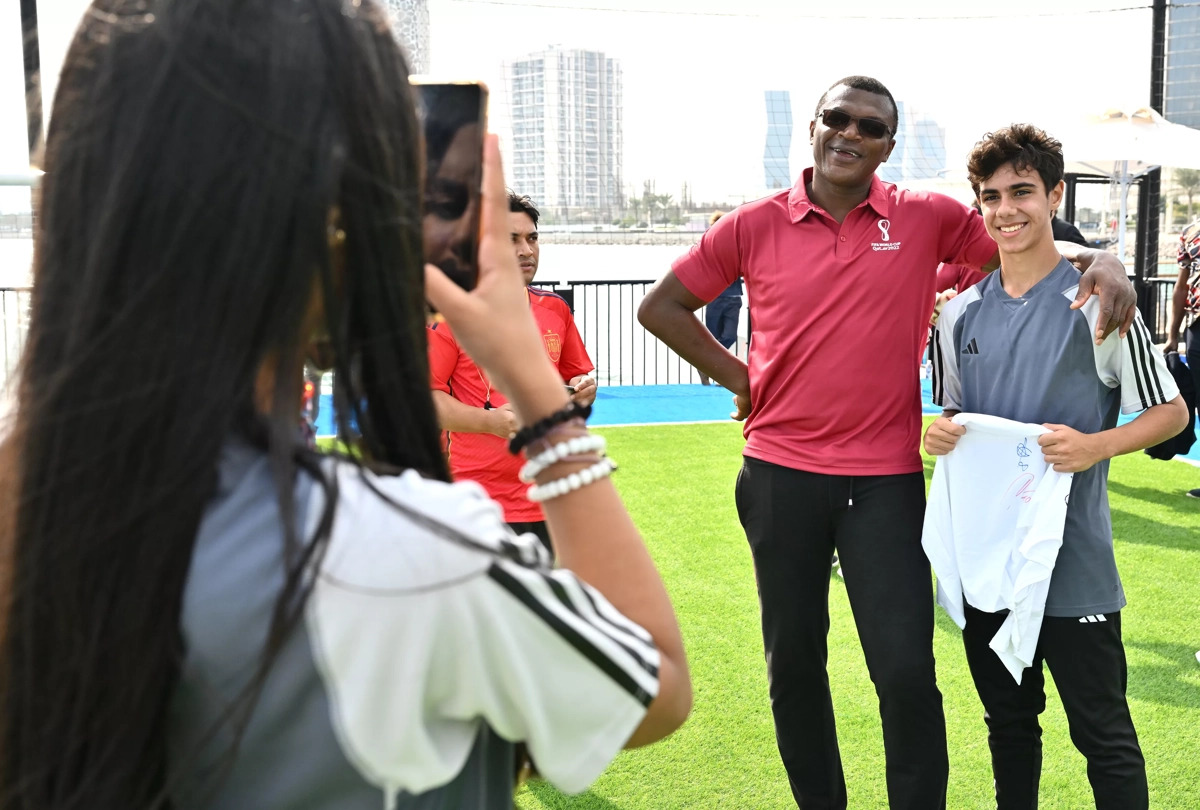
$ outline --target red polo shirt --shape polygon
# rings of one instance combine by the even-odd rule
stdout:
[[[525,460],[508,452],[507,439],[489,434],[449,432],[449,456],[451,472],[455,479],[476,481],[503,507],[506,523],[544,521],[540,506],[525,497],[529,485],[519,481],[518,473]],[[494,408],[506,403],[504,395],[492,387],[488,378],[457,343],[448,324],[444,322],[428,328],[428,346],[432,388],[447,393],[468,406],[482,408],[488,400]],[[528,288],[532,313],[542,335],[545,350],[565,381],[594,369],[565,300],[558,295],[534,288]]]
[[[953,264],[941,264],[938,269],[936,275],[935,292],[940,294],[953,288],[957,293],[961,293],[985,278],[989,274],[979,269]],[[922,337],[919,355],[924,358],[930,331],[926,330]],[[929,316],[932,317],[933,307],[936,302],[930,301]]]
[[[919,349],[927,324],[939,262],[981,267],[997,252],[977,212],[942,194],[901,190],[874,177],[868,198],[839,223],[810,200],[805,189],[813,174],[807,168],[793,188],[740,207],[720,219],[689,252],[674,263],[673,271],[688,290],[708,302],[741,274],[747,286],[752,326],[749,367],[752,409],[745,426],[747,456],[795,469],[842,475],[885,475],[920,471],[920,428]]]
[[[985,278],[988,274],[978,269],[954,264],[944,264],[937,270],[935,291],[939,293],[944,292],[952,288],[961,293]]]

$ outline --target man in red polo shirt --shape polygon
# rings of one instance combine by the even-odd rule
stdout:
[[[526,497],[529,485],[521,482],[518,476],[524,459],[509,452],[506,440],[519,428],[514,411],[503,394],[494,388],[486,375],[459,346],[446,322],[431,325],[428,331],[431,383],[440,426],[447,431],[450,468],[455,479],[476,481],[503,507],[505,520],[515,531],[535,533],[553,554],[541,507]],[[593,368],[566,301],[556,294],[527,286],[530,305],[542,335],[544,350],[558,369],[566,385],[574,387],[573,399],[584,405],[592,404],[597,392],[595,380],[588,374]],[[528,197],[508,192],[513,245],[526,285],[531,283],[537,271],[540,252],[537,228],[539,213]]]
[[[778,747],[800,808],[846,808],[847,798],[826,671],[830,561],[836,548],[869,671],[879,697],[891,808],[944,809],[948,765],[944,719],[932,656],[933,608],[930,568],[920,546],[925,497],[920,444],[920,388],[916,371],[939,261],[993,269],[997,253],[978,213],[944,195],[900,190],[873,174],[893,149],[899,114],[890,92],[875,79],[855,75],[835,83],[821,98],[809,130],[814,162],[791,189],[742,206],[719,220],[649,293],[639,309],[640,322],[690,363],[735,394],[735,418],[746,419],[744,461],[736,489],[736,504],[754,558]],[[754,332],[747,365],[721,347],[692,313],[741,275],[748,290]],[[1095,264],[1081,283],[1081,299],[1099,285],[1110,329],[1132,320],[1135,297],[1119,261],[1063,245],[1064,255]]]

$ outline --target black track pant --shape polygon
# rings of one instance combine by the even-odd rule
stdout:
[[[922,473],[884,476],[835,476],[799,471],[747,458],[739,475],[736,492],[738,511],[754,557],[771,699],[778,745],[797,805],[804,810],[845,809],[847,799],[827,675],[828,592],[831,558],[836,548],[868,669],[878,695],[886,755],[888,796],[891,810],[938,810],[944,808],[948,766],[942,699],[936,685],[932,648],[933,602],[930,567],[920,545],[925,499]]]
[[[985,710],[998,810],[1034,810],[1038,805],[1038,789],[1041,767],[1041,729],[1037,718],[1045,707],[1043,660],[1050,668],[1067,716],[1072,741],[1085,757],[1096,806],[1099,810],[1144,810],[1149,806],[1145,764],[1126,700],[1127,667],[1121,636],[1120,612],[1081,618],[1044,617],[1034,664],[1024,670],[1019,686],[988,645],[1007,615],[1007,611],[986,614],[967,605],[963,639],[971,672]]]
[[[538,537],[542,544],[550,553],[551,558],[555,559],[555,554],[548,530],[547,525],[545,521],[538,521],[534,522],[511,522],[507,524],[514,532],[519,534],[524,533],[531,533]]]

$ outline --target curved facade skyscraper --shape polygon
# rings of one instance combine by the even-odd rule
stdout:
[[[387,8],[393,31],[405,51],[408,58],[410,71],[415,74],[429,73],[429,50],[430,36],[429,15],[427,0],[387,0]]]
[[[878,174],[886,182],[901,184],[907,181],[943,177],[946,169],[945,129],[934,119],[918,110],[907,109],[903,101],[897,101],[899,128],[894,137],[896,142],[888,161],[879,167]]]
[[[790,172],[789,161],[793,122],[789,92],[766,90],[765,95],[767,122],[766,139],[764,151],[764,162],[765,184],[768,191],[792,187],[793,179]]]

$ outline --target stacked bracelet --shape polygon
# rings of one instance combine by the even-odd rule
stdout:
[[[523,450],[526,459],[530,459],[541,454],[552,446],[568,439],[590,435],[584,422],[581,418],[576,417],[558,425],[552,427],[541,437],[530,441]]]
[[[530,487],[527,494],[529,500],[535,502],[541,502],[558,497],[610,476],[617,466],[610,458],[604,458],[589,467],[543,484]]]
[[[606,445],[606,441],[603,437],[595,435],[580,435],[551,446],[542,452],[528,460],[519,473],[520,480],[527,483],[532,483],[537,475],[549,467],[569,457],[586,453],[596,453],[603,456]]]
[[[592,410],[591,405],[581,405],[575,401],[571,401],[567,406],[547,416],[535,423],[522,428],[509,440],[509,451],[515,455],[532,442],[547,435],[551,429],[572,419],[579,418],[586,420],[590,415]]]

